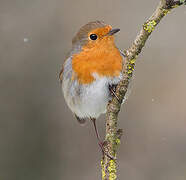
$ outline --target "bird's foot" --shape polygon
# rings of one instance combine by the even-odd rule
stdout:
[[[101,141],[98,143],[101,149],[103,157],[105,156],[103,155],[105,155],[112,160],[116,160],[116,158],[111,155],[106,151],[105,152],[105,147],[107,144],[107,142],[105,141],[101,142],[103,141]]]

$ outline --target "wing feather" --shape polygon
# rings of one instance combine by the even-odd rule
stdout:
[[[64,64],[63,64],[59,74],[59,80],[62,85],[63,74],[64,68]]]

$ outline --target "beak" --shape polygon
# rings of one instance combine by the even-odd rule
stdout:
[[[107,34],[107,36],[111,36],[120,31],[120,29],[116,28],[115,29],[111,29]]]

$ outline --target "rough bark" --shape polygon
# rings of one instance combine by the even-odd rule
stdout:
[[[109,155],[113,157],[113,159],[109,158],[106,153],[101,161],[102,175],[102,180],[117,180],[117,161],[116,157],[118,148],[120,143],[120,139],[122,134],[122,130],[117,128],[118,114],[121,107],[121,103],[124,98],[128,88],[129,83],[134,71],[136,58],[140,53],[146,42],[148,38],[162,19],[165,16],[173,9],[184,4],[186,4],[186,0],[181,0],[177,1],[171,0],[161,0],[158,5],[156,9],[152,15],[143,25],[139,33],[132,44],[130,48],[124,51],[126,56],[124,63],[123,70],[123,78],[118,85],[116,89],[116,94],[119,99],[119,101],[115,96],[112,100],[108,105],[107,109],[106,120],[106,124],[105,147],[104,145],[105,150]]]

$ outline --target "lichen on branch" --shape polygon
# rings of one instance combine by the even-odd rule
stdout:
[[[124,51],[126,57],[125,58],[123,66],[123,78],[117,86],[116,90],[116,94],[117,98],[113,97],[112,101],[108,103],[106,118],[106,133],[105,138],[106,144],[104,147],[106,152],[114,158],[112,159],[105,154],[101,161],[102,175],[102,180],[117,180],[117,161],[116,157],[118,148],[120,144],[120,140],[122,133],[121,129],[117,130],[118,113],[119,113],[121,107],[121,103],[123,100],[127,91],[130,80],[133,74],[135,68],[135,64],[137,57],[140,53],[146,42],[148,38],[155,29],[164,16],[165,16],[173,9],[184,4],[186,4],[186,0],[176,0],[178,1],[170,0],[160,0],[159,4],[154,12],[150,18],[143,24],[141,29],[139,33],[132,44],[130,48]]]

